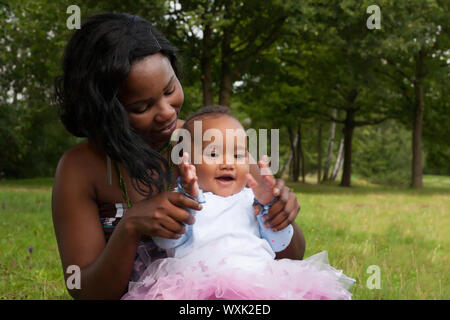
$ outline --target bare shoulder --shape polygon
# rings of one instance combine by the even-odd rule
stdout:
[[[56,170],[52,193],[52,216],[59,250],[64,268],[68,265],[74,264],[83,267],[95,261],[105,246],[105,238],[99,218],[99,214],[97,202],[96,179],[100,174],[98,168],[102,166],[101,155],[92,148],[88,142],[82,142],[65,152],[59,162]]]
[[[84,141],[65,152],[59,161],[56,171],[55,176],[54,188],[56,188],[63,183],[72,186],[71,188],[82,188],[90,193],[94,191],[94,184],[95,178],[99,171],[100,167],[104,166],[104,161],[100,153],[93,148],[93,146],[86,141]]]
[[[74,167],[74,170],[78,166],[85,167],[90,164],[95,164],[102,160],[102,155],[86,140],[75,146],[70,149],[63,154],[58,165],[69,166]]]

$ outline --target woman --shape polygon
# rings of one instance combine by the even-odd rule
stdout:
[[[92,17],[75,33],[67,45],[63,65],[63,75],[56,83],[56,97],[61,110],[61,119],[67,130],[76,136],[89,138],[65,153],[58,164],[54,182],[52,204],[54,226],[64,272],[71,265],[77,265],[81,271],[81,288],[67,289],[75,299],[118,299],[125,293],[132,274],[140,244],[146,241],[152,257],[163,258],[164,254],[148,242],[155,236],[175,239],[185,232],[184,224],[194,224],[194,218],[184,208],[200,210],[200,205],[182,194],[166,191],[173,182],[169,167],[167,146],[172,132],[184,124],[178,117],[184,98],[182,88],[176,75],[176,49],[144,19],[126,14],[101,14]],[[290,223],[294,226],[295,234],[291,245],[278,254],[276,258],[302,259],[306,243],[299,228],[293,222],[299,210],[295,195],[285,186],[283,180],[277,180],[280,199],[271,209],[268,222],[275,229],[280,230]],[[259,171],[255,166],[252,170],[257,177]]]

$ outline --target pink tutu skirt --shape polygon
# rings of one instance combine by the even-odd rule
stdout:
[[[130,282],[129,291],[121,298],[127,300],[133,299],[144,300],[150,299],[179,300],[306,300],[352,299],[350,290],[355,280],[346,276],[341,270],[337,270],[328,264],[327,252],[323,251],[304,260],[296,260],[284,259],[267,261],[265,266],[255,271],[245,268],[234,267],[226,264],[208,264],[206,259],[189,265],[178,264],[171,258],[156,260],[144,271],[137,282]]]

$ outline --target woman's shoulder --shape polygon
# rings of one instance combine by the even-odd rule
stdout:
[[[55,179],[62,175],[65,177],[69,176],[74,178],[91,177],[95,176],[99,169],[104,166],[106,156],[104,156],[87,140],[76,145],[65,152],[60,159],[56,171]]]

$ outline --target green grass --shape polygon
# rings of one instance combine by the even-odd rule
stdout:
[[[26,179],[28,180],[0,181],[0,299],[71,299],[64,286],[64,280],[51,218],[51,195],[52,179]],[[31,254],[28,248],[33,248]]]
[[[343,188],[335,185],[289,184],[297,193],[302,209],[296,220],[304,232],[307,242],[305,257],[324,250],[328,251],[331,265],[342,270],[357,281],[354,287],[354,299],[450,299],[449,249],[450,243],[450,177],[424,176],[424,189],[418,190],[396,187],[374,186],[361,181],[351,188]],[[367,280],[372,275],[367,273],[367,268],[372,265],[379,265],[381,276],[381,289],[367,289]]]
[[[353,188],[342,188],[335,185],[290,184],[297,194],[302,208],[297,220],[307,239],[306,257],[322,251],[328,251],[330,264],[357,280],[353,290],[353,299],[450,299],[449,261],[450,227],[450,177],[425,176],[423,190],[412,190],[404,187],[378,186],[356,180]],[[66,291],[51,219],[51,193],[52,179],[30,179],[0,182],[0,299],[71,299]],[[379,266],[381,274],[381,288],[369,290],[365,284],[370,276],[366,271],[371,264]]]

